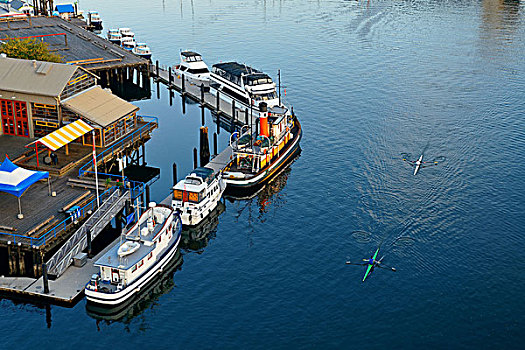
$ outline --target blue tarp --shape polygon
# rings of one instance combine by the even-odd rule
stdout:
[[[6,158],[0,166],[0,191],[9,193],[19,197],[33,184],[38,181],[49,177],[49,173],[42,171],[34,171],[22,168],[14,164],[7,158]]]
[[[59,5],[56,5],[54,10],[60,13],[73,13],[75,12],[74,8],[72,4],[63,4]]]

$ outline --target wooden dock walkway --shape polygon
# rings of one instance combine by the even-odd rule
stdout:
[[[158,75],[156,64],[150,66],[152,76],[164,84],[169,88],[177,90],[184,96],[191,98],[217,115],[227,120],[231,121],[233,115],[235,115],[233,122],[238,126],[246,125],[251,123],[255,125],[257,117],[255,111],[252,111],[252,121],[249,120],[250,111],[247,109],[242,109],[237,106],[233,108],[232,104],[214,95],[209,92],[209,84],[204,84],[200,85],[189,78],[176,75],[172,70],[170,82],[170,68],[162,67],[158,66]],[[184,85],[183,78],[184,77]]]
[[[98,272],[99,268],[94,266],[95,262],[121,239],[117,238],[103,250],[92,259],[88,259],[86,264],[82,267],[70,266],[64,273],[64,274],[55,280],[48,280],[49,289],[49,293],[44,293],[43,276],[37,279],[26,277],[0,277],[0,294],[35,300],[43,300],[55,304],[72,307],[82,298],[86,283],[90,281],[91,275]]]

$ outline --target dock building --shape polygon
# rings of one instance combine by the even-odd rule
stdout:
[[[75,24],[76,22],[65,20],[59,17],[21,16],[0,17],[0,42],[14,38],[34,38],[48,43],[51,52],[61,55],[64,63],[79,66],[99,77],[98,83],[103,87],[109,87],[116,94],[127,99],[141,99],[150,97],[151,93],[150,80],[150,61],[134,54]]]
[[[81,66],[0,57],[0,116],[1,120],[0,137],[0,161],[7,155],[17,166],[49,172],[52,181],[48,184],[34,184],[22,196],[23,219],[16,218],[20,209],[15,198],[8,193],[0,193],[0,205],[2,212],[0,219],[0,274],[8,276],[39,276],[42,272],[42,264],[63,248],[72,237],[77,237],[71,249],[81,247],[80,242],[85,242],[86,231],[96,235],[116,217],[122,217],[125,203],[133,199],[143,195],[147,184],[158,172],[141,182],[132,180],[128,175],[119,182],[126,180],[126,187],[118,186],[112,174],[121,174],[116,165],[117,158],[126,159],[129,166],[140,167],[139,160],[145,165],[145,142],[150,139],[151,132],[157,127],[157,118],[137,116],[138,107],[114,95],[109,91],[98,86],[98,76]],[[105,174],[105,182],[97,184],[101,195],[97,201],[96,192],[97,186],[93,180],[93,142],[96,151],[99,174]],[[67,260],[56,258],[58,265]],[[121,219],[114,221],[114,225],[120,225]],[[89,221],[89,228],[84,227]]]

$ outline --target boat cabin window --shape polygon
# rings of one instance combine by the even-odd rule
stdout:
[[[204,68],[194,69],[190,68],[189,67],[188,72],[194,74],[200,74],[207,73],[210,71],[206,68]]]
[[[202,61],[202,60],[201,56],[187,56],[186,59],[186,61],[191,62],[197,62]]]
[[[270,84],[273,82],[271,78],[267,76],[263,75],[258,75],[254,76],[252,75],[250,76],[246,76],[244,77],[245,81],[245,84],[248,85],[252,86],[266,84]]]
[[[272,92],[270,93],[260,94],[254,95],[255,99],[255,100],[259,101],[263,101],[272,100],[277,98],[277,96],[276,92]]]
[[[199,178],[191,177],[187,176],[185,180],[185,184],[194,185],[198,185],[202,184],[202,180]]]
[[[196,192],[178,190],[174,190],[173,195],[175,200],[182,200],[183,202],[187,202],[198,203],[204,199],[205,197],[204,190],[198,193]]]

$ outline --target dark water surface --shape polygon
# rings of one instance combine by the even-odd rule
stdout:
[[[46,309],[0,300],[0,327],[4,333],[1,348],[163,348],[491,348],[495,349],[522,348],[525,335],[524,271],[525,177],[525,6],[518,1],[375,1],[257,1],[253,0],[113,1],[81,1],[80,8],[100,10],[106,31],[109,27],[131,27],[140,41],[146,41],[162,64],[177,63],[179,49],[197,49],[208,63],[235,59],[263,70],[275,77],[281,68],[287,103],[292,104],[304,127],[303,152],[290,169],[258,197],[248,201],[229,202],[205,248],[184,251],[183,264],[167,285],[131,317],[115,322],[97,321],[86,313],[84,300],[71,310],[52,306],[46,323]],[[171,183],[171,162],[178,162],[180,177],[192,167],[191,149],[197,145],[200,109],[189,104],[183,116],[178,95],[170,108],[168,92],[161,87],[161,98],[138,102],[142,113],[159,116],[160,126],[147,146],[147,162],[162,168],[162,179],[152,187],[152,199],[164,199]],[[347,259],[357,260],[372,253],[383,240],[384,262],[397,267],[398,272],[376,271],[362,284],[363,268],[344,265]],[[413,176],[411,167],[400,159],[403,151],[416,157],[424,150],[428,161],[442,155],[446,160]],[[228,134],[222,129],[219,140],[220,148],[226,145]],[[209,111],[206,124],[215,131]]]

